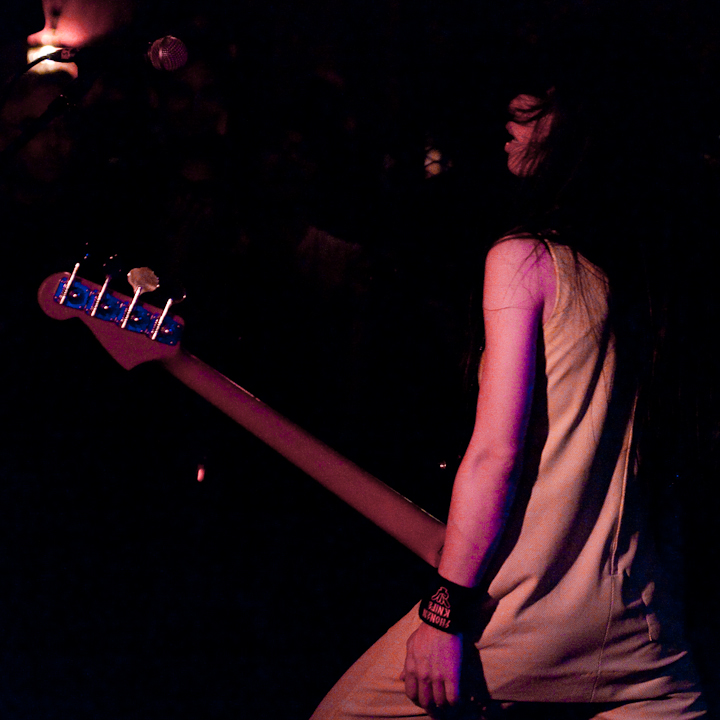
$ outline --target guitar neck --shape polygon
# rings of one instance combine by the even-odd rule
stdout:
[[[197,358],[182,350],[160,361],[170,373],[321,484],[435,568],[439,563],[445,532],[444,524],[378,479],[365,471],[268,406],[238,385]]]

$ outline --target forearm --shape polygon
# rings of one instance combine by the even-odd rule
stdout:
[[[511,450],[501,452],[487,451],[467,454],[460,467],[454,485],[447,527],[446,538],[439,570],[441,576],[460,585],[471,587],[478,584],[497,546],[505,526],[514,495],[515,485],[519,467],[519,453]]]

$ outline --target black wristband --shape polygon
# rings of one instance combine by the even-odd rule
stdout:
[[[438,575],[433,588],[420,603],[419,610],[420,619],[427,624],[447,633],[458,634],[466,630],[472,624],[470,612],[478,593],[477,588],[468,588],[451,582]]]

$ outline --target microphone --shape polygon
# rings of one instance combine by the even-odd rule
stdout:
[[[121,64],[135,53],[124,48],[106,49],[98,45],[76,48],[62,48],[42,57],[41,59],[68,63],[73,62],[80,66],[84,63],[98,62],[107,61]],[[185,44],[178,38],[168,35],[154,41],[144,53],[145,57],[155,69],[162,71],[174,71],[184,66],[188,59],[188,53]]]
[[[150,62],[155,69],[165,71],[174,71],[184,66],[188,59],[188,54],[187,49],[184,43],[176,37],[168,35],[153,42],[148,50],[147,55]]]

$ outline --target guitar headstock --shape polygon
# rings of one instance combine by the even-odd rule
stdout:
[[[181,318],[171,316],[159,308],[139,302],[133,303],[133,298],[107,289],[103,293],[101,286],[70,273],[57,273],[48,277],[41,285],[38,292],[38,301],[43,311],[50,317],[60,320],[76,317],[83,321],[113,358],[127,370],[145,362],[168,359],[180,351],[179,344],[184,324]],[[121,328],[129,307],[131,311],[124,327]]]

